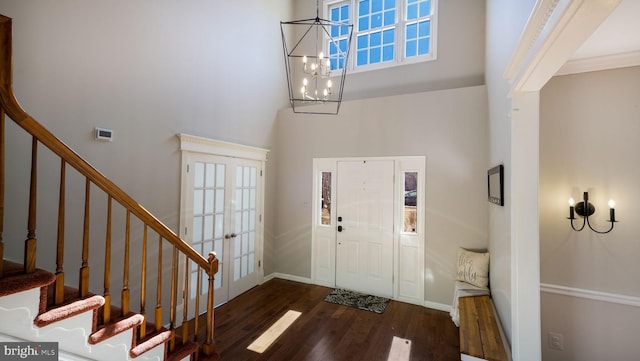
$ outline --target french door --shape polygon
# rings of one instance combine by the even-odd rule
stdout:
[[[224,303],[258,284],[255,272],[259,261],[256,255],[256,228],[258,221],[258,181],[260,164],[256,161],[225,157],[207,156],[194,156],[188,168],[187,182],[192,185],[192,214],[191,232],[186,228],[187,239],[196,250],[205,256],[211,251],[215,251],[219,261],[219,271],[215,278],[215,305]],[[192,264],[190,283],[194,285],[197,280],[197,269]],[[207,293],[206,280],[202,280],[203,284],[201,296],[206,297]],[[191,287],[192,298],[195,298],[195,287]]]
[[[251,159],[207,154],[200,152],[183,152],[181,237],[192,245],[195,250],[205,257],[213,250],[219,260],[219,270],[215,277],[215,305],[222,304],[255,286],[261,281],[261,273],[262,213],[263,161]],[[194,263],[187,266],[189,272],[190,310],[195,302],[196,298],[200,298],[200,308],[205,308],[208,291],[208,279],[201,277],[201,293],[197,294],[198,271]],[[189,144],[181,144],[182,148],[188,148]]]

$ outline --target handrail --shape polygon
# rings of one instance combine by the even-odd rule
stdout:
[[[4,108],[7,115],[15,122],[61,158],[118,202],[165,239],[170,242],[206,271],[211,276],[214,272],[214,267],[206,258],[198,253],[171,230],[120,188],[92,166],[23,110],[17,101],[13,91],[12,82],[11,18],[0,15],[0,72],[0,105]]]
[[[111,204],[114,199],[127,211],[123,286],[121,298],[121,310],[123,316],[129,313],[129,265],[130,215],[137,217],[144,225],[142,276],[142,289],[146,290],[146,268],[147,226],[158,235],[158,272],[157,303],[155,310],[155,332],[162,328],[161,280],[162,274],[162,241],[166,240],[173,245],[172,266],[170,323],[171,330],[175,331],[178,284],[177,276],[180,253],[186,256],[185,285],[182,293],[184,314],[182,342],[188,342],[188,333],[184,325],[190,323],[187,319],[187,309],[189,292],[188,275],[190,261],[198,266],[197,272],[198,282],[196,289],[198,296],[202,290],[200,282],[202,270],[208,274],[205,339],[198,342],[204,355],[213,355],[215,351],[215,343],[213,339],[214,305],[214,277],[218,270],[219,262],[214,252],[210,252],[206,258],[195,250],[124,191],[97,170],[28,114],[20,106],[13,91],[12,76],[12,19],[0,14],[0,168],[0,190],[4,189],[5,163],[4,138],[4,120],[6,115],[32,136],[32,153],[29,204],[28,234],[25,243],[25,256],[24,273],[34,272],[36,265],[36,239],[35,232],[37,175],[37,144],[41,143],[61,158],[57,250],[55,304],[63,302],[64,274],[61,267],[64,250],[65,170],[67,163],[85,177],[85,208],[82,247],[82,265],[80,277],[80,298],[89,294],[89,267],[88,263],[90,190],[91,182],[108,195],[107,230],[105,245],[105,259],[110,260],[111,244]],[[105,303],[103,317],[105,325],[110,319],[110,306],[111,302],[109,261],[105,261],[104,288]],[[4,245],[2,237],[4,218],[4,197],[0,195],[0,278],[2,273]],[[146,296],[140,296],[140,310],[146,320]],[[194,311],[195,316],[194,341],[197,341],[199,308]],[[140,336],[144,337],[146,333],[146,325],[140,327]],[[175,344],[173,337],[169,344],[169,349],[173,351]]]

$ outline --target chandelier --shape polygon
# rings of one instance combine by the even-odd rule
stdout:
[[[319,0],[317,0],[317,10],[315,18],[285,22],[280,22],[290,103],[294,113],[323,114],[337,114],[342,100],[342,96],[351,41],[353,26],[342,22],[320,19],[319,14]],[[298,38],[287,45],[287,35]]]

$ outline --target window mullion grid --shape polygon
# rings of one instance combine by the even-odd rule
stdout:
[[[406,10],[407,4],[406,0],[401,0],[396,3],[396,14],[397,18],[396,25],[396,47],[395,51],[397,63],[403,63],[405,59],[405,38],[406,16]]]
[[[407,20],[407,0],[397,0],[395,10],[396,16],[394,25],[384,26],[373,30],[370,28],[365,31],[359,31],[358,26],[359,14],[358,7],[359,0],[349,0],[349,19],[354,25],[353,36],[355,41],[352,42],[350,51],[351,55],[345,65],[349,70],[356,70],[360,67],[357,66],[358,41],[357,40],[359,35],[369,35],[373,32],[378,31],[382,33],[386,30],[395,27],[394,61],[381,62],[372,64],[369,62],[361,67],[366,68],[372,65],[377,66],[387,64],[386,66],[403,63],[409,60],[406,56],[406,28],[409,23],[415,22],[417,27],[422,21],[429,21],[430,26],[429,33],[429,56],[433,57],[433,51],[435,45],[433,16],[436,11],[434,1],[432,1],[430,14],[424,17],[419,16],[415,19]],[[338,3],[340,2],[327,2],[326,10],[328,13],[329,5]],[[412,57],[418,59],[427,54],[419,55]],[[367,52],[372,48],[369,45]],[[370,11],[368,17],[372,17]],[[384,18],[384,9],[382,15]]]

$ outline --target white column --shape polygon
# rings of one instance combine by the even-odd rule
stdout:
[[[512,321],[512,358],[517,361],[541,360],[540,311],[540,296],[539,292],[540,274],[538,200],[539,162],[539,92],[516,92],[512,99],[511,152],[511,215],[512,225],[511,229]]]

